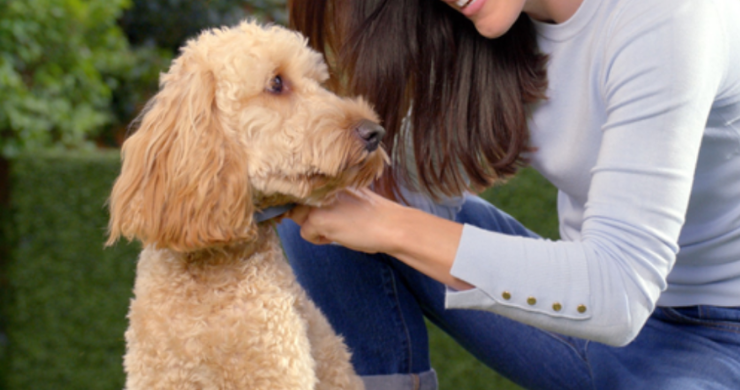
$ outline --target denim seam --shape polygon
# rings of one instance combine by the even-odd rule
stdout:
[[[545,331],[544,333],[557,340],[564,344],[574,351],[585,363],[588,363],[585,350],[582,352],[579,351],[576,345],[572,344],[569,340],[559,334]]]
[[[594,375],[592,367],[589,360],[587,356],[587,351],[590,341],[586,339],[582,352],[580,352],[577,346],[572,343],[566,338],[556,333],[544,331],[544,333],[565,345],[576,353],[576,354],[582,361],[587,368],[588,369],[588,373],[593,389],[596,390],[596,384],[594,380]]]
[[[404,333],[405,337],[403,340],[404,345],[403,346],[406,350],[407,358],[405,362],[407,365],[403,371],[407,372],[411,371],[412,363],[410,333],[405,321],[398,296],[398,292],[394,275],[394,274],[391,270],[390,264],[389,266],[383,268],[383,274],[385,281],[385,286],[386,292],[389,296],[394,304],[398,317],[397,316],[398,325]]]
[[[597,390],[597,387],[594,379],[595,377],[592,366],[591,365],[589,359],[588,361],[587,351],[592,341],[588,340],[587,339],[584,345],[584,360],[585,364],[588,369],[589,375],[591,380],[592,388],[593,390]]]
[[[736,324],[728,321],[712,321],[704,319],[699,319],[684,315],[670,309],[663,309],[664,314],[676,323],[680,324],[689,325],[702,326],[711,329],[725,331],[733,333],[740,333],[740,324]],[[699,313],[701,317],[701,308]]]

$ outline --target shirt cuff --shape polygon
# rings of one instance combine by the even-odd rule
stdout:
[[[447,290],[445,301],[446,308],[476,309],[507,313],[513,310],[536,313],[554,317],[582,320],[591,318],[588,271],[582,248],[576,243],[506,235],[481,229],[471,225],[464,225],[461,241],[450,274],[476,287],[463,291]]]

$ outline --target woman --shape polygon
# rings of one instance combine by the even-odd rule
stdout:
[[[484,363],[526,388],[740,389],[740,64],[740,2],[733,0],[384,0],[353,2],[315,0],[291,4],[292,25],[307,34],[316,48],[330,54],[336,89],[367,95],[381,114],[388,132],[385,141],[395,163],[374,189],[346,192],[336,204],[323,208],[297,208],[279,229],[287,253],[300,280],[353,350],[353,362],[370,389],[437,388],[434,373],[429,365],[424,315],[447,332]],[[460,195],[514,172],[522,162],[529,162],[559,189],[560,242],[540,239],[513,219],[472,195]]]

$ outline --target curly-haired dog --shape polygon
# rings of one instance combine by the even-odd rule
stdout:
[[[320,86],[329,76],[321,55],[309,49],[303,37],[282,27],[245,22],[234,28],[209,30],[187,44],[161,81],[161,89],[141,115],[139,129],[123,144],[123,169],[113,188],[110,203],[110,245],[121,236],[142,240],[144,248],[139,260],[126,337],[127,351],[124,361],[128,390],[245,389],[359,389],[364,387],[349,362],[350,355],[342,341],[297,283],[282,253],[272,222],[258,223],[253,215],[267,208],[288,203],[323,205],[345,186],[367,186],[382,170],[388,156],[377,146],[384,133],[372,109],[360,99],[340,98]]]

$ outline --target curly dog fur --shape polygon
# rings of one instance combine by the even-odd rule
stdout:
[[[126,334],[127,350],[124,360],[127,390],[248,389],[363,389],[362,382],[353,370],[346,346],[300,287],[283,255],[273,222],[256,223],[254,213],[268,207],[292,202],[313,205],[329,203],[342,188],[368,185],[379,175],[388,159],[382,149],[369,146],[366,125],[379,122],[371,107],[360,99],[341,98],[324,89],[321,84],[329,78],[322,56],[308,48],[304,37],[280,27],[245,22],[235,27],[207,31],[188,43],[161,79],[161,89],[140,115],[138,130],[126,140],[122,150],[123,168],[110,197],[110,245],[120,237],[140,240],[144,248],[140,256]]]

